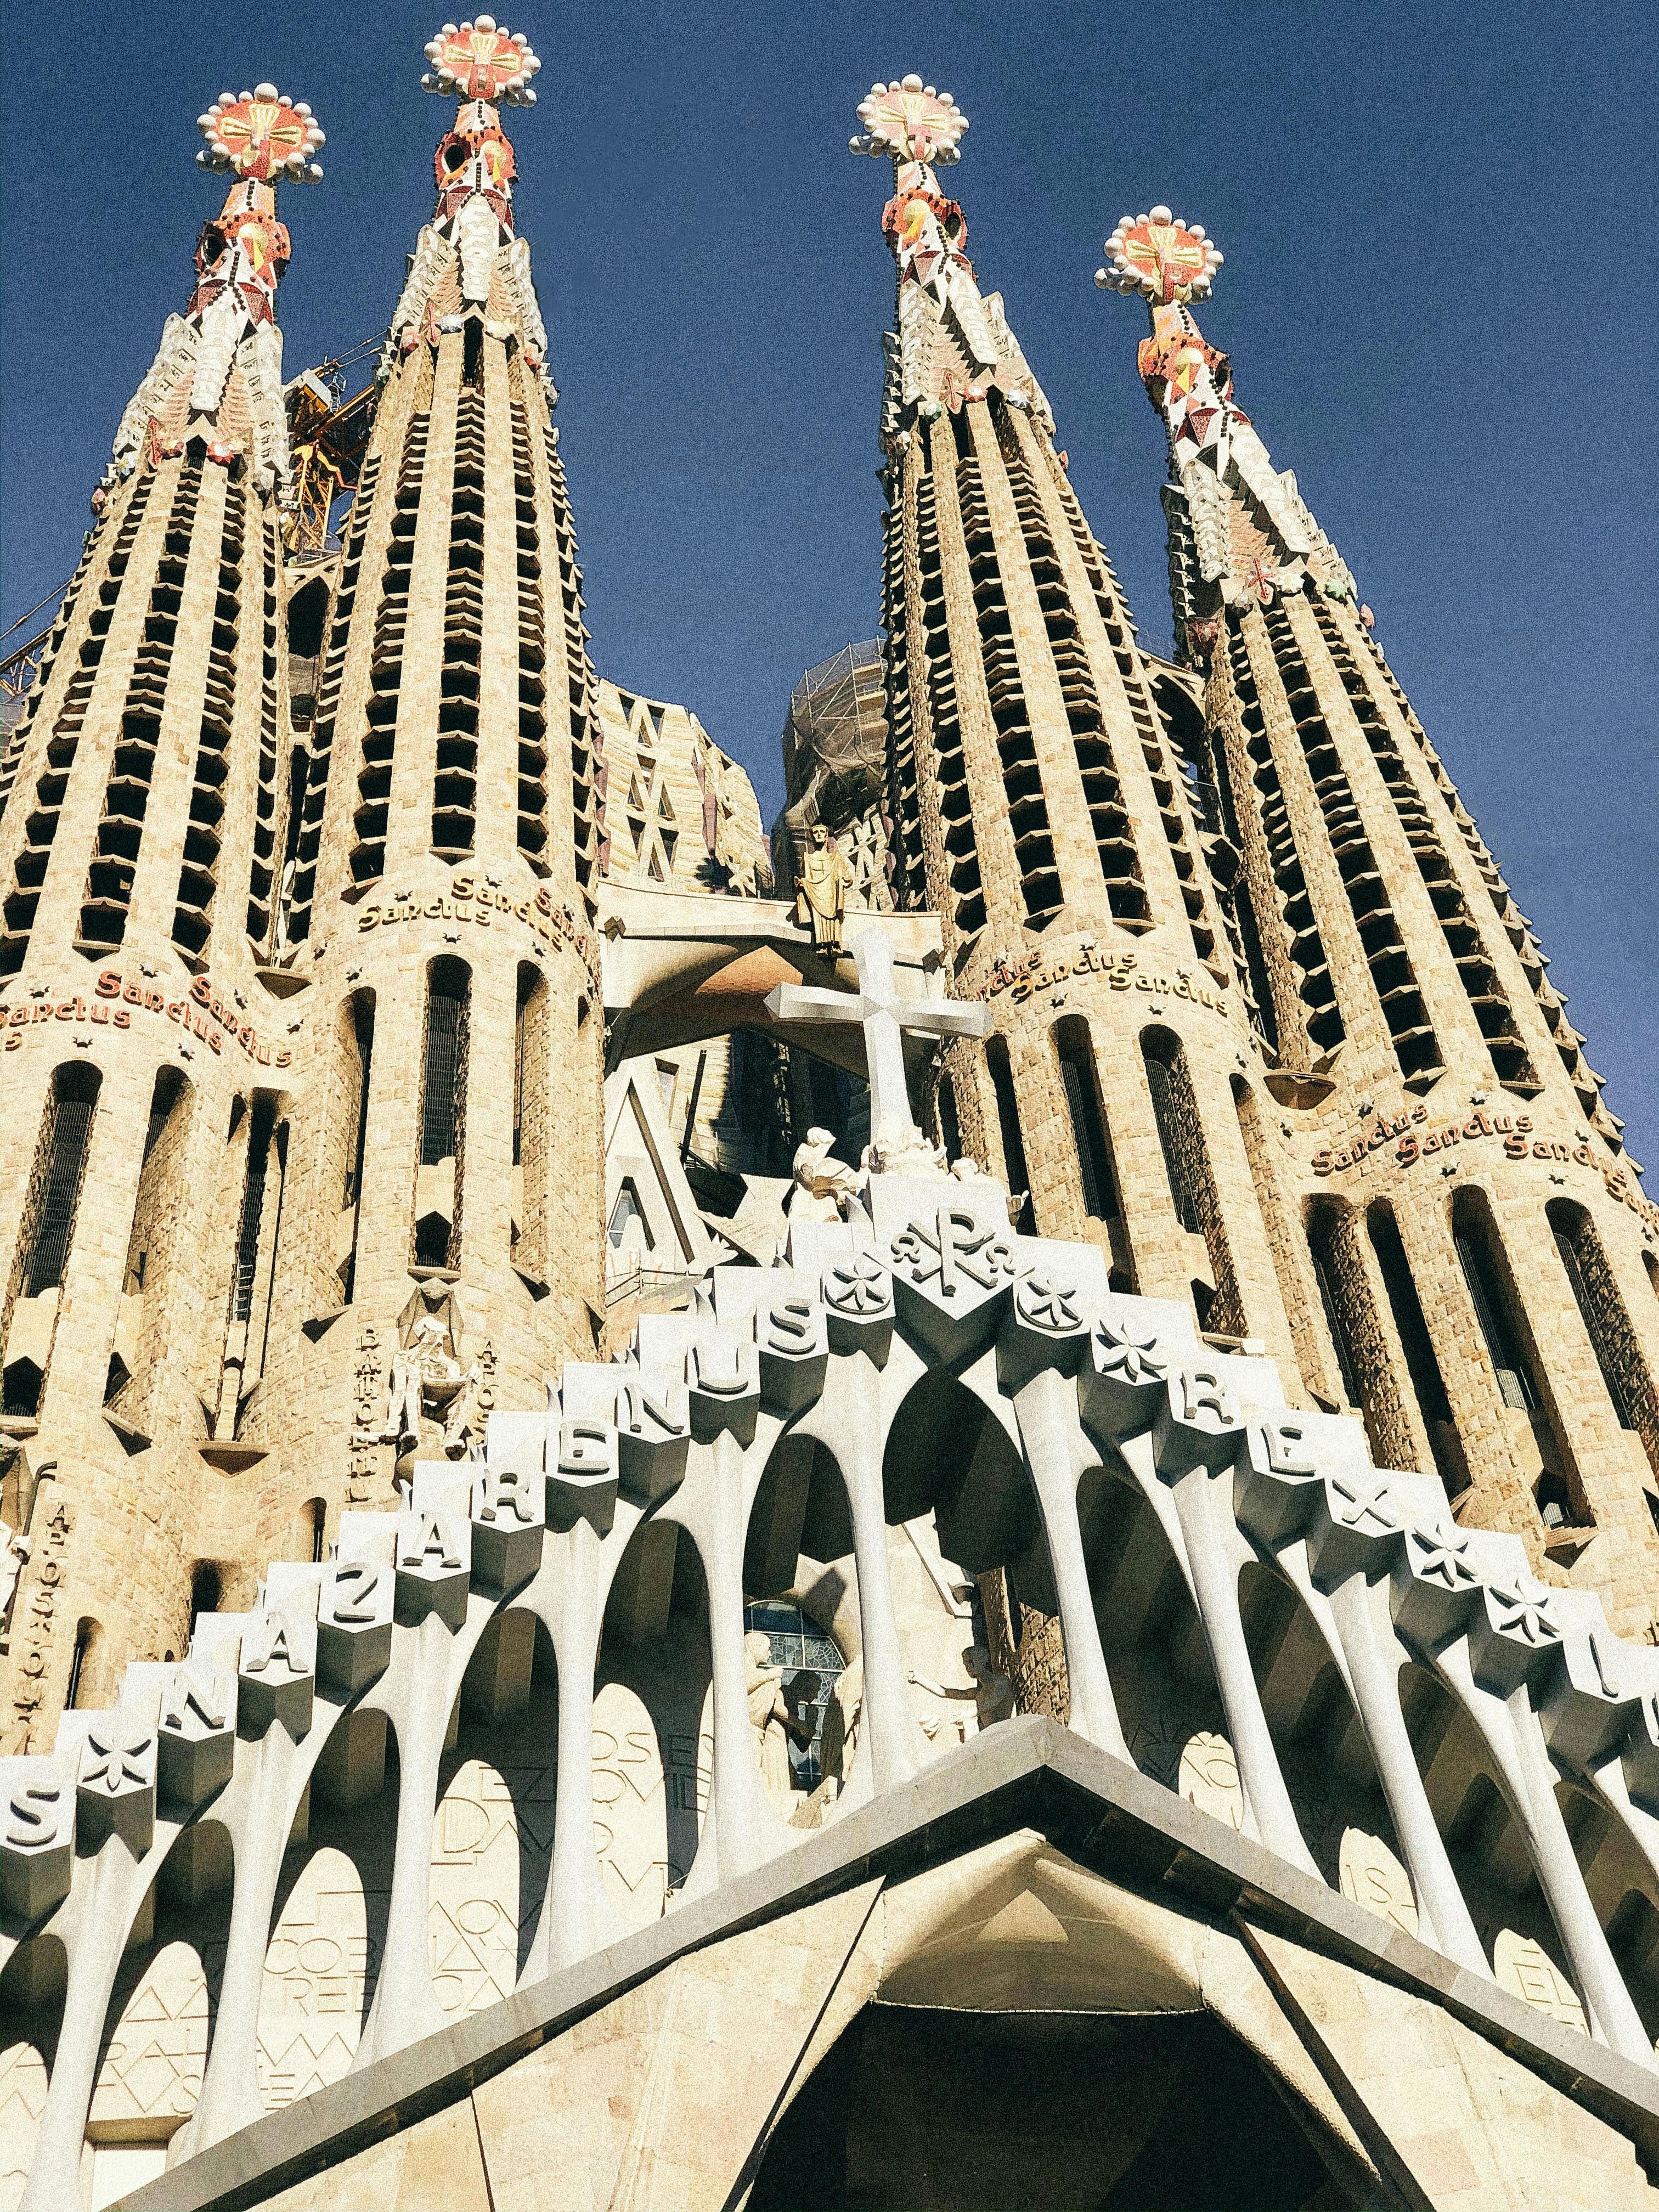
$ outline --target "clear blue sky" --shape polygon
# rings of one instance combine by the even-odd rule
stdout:
[[[958,97],[973,124],[955,172],[981,282],[998,289],[1055,410],[1077,489],[1152,643],[1167,640],[1158,427],[1133,374],[1143,311],[1091,282],[1115,218],[1162,199],[1211,229],[1229,257],[1204,325],[1234,356],[1239,398],[1356,570],[1392,661],[1539,931],[1637,1157],[1659,1165],[1654,624],[1651,20],[1635,6],[1352,7],[1309,0],[1170,8],[960,0],[952,5],[734,7],[534,0],[507,18],[543,55],[538,108],[507,118],[551,350],[598,664],[623,684],[689,703],[753,774],[769,818],[786,696],[801,668],[875,629],[878,578],[877,403],[892,275],[878,226],[884,172],[844,149],[871,80],[915,69]],[[322,186],[283,191],[295,252],[280,301],[290,374],[385,325],[431,193],[430,156],[446,109],[417,87],[435,9],[179,2],[166,9],[70,3],[9,12],[4,90],[3,612],[8,622],[69,574],[114,424],[189,283],[192,240],[223,187],[194,167],[194,117],[217,93],[269,76],[314,106],[329,136]]]

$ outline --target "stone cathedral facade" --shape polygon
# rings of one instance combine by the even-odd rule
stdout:
[[[1199,325],[1222,255],[1165,207],[1119,223],[1097,281],[1149,310],[1138,371],[1164,425],[1174,659],[1148,653],[1067,474],[1048,403],[945,186],[967,118],[918,77],[872,87],[853,149],[889,163],[896,302],[880,386],[880,640],[810,671],[789,707],[787,808],[769,852],[749,779],[692,713],[603,677],[591,659],[548,333],[514,211],[509,111],[535,104],[529,42],[485,15],[434,37],[425,87],[454,106],[434,160],[435,198],[364,392],[286,373],[276,306],[291,245],[276,195],[320,178],[317,118],[271,85],[219,97],[199,125],[227,197],[116,436],[80,564],[20,684],[0,764],[0,1024],[6,1079],[0,1730],[0,2207],[677,2207],[1650,2206],[1659,2197],[1659,1221],[1531,927],[1384,657],[1360,584],[1235,398],[1231,364]],[[852,876],[841,957],[799,923],[794,880],[817,830],[833,828]]]

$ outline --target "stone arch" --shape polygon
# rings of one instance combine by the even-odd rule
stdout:
[[[383,1713],[359,1707],[341,1717],[320,1759],[309,1797],[289,1837],[271,1907],[258,2010],[256,2059],[260,2097],[266,2110],[274,2109],[343,2075],[349,2068],[367,2024],[384,1951],[398,1811],[398,1761],[395,1732]]]
[[[743,1569],[745,1636],[765,1635],[772,1647],[765,1667],[781,1669],[777,1691],[794,1722],[810,1732],[804,1741],[775,1715],[762,1770],[776,1794],[781,1749],[786,1753],[794,1800],[779,1808],[793,1825],[816,1826],[834,1810],[852,1778],[862,1715],[861,1626],[851,1504],[840,1464],[829,1444],[792,1427],[776,1438],[755,1492],[746,1526]],[[831,1741],[832,1770],[823,1765],[826,1734]]]
[[[708,1586],[697,1545],[674,1519],[656,1513],[641,1520],[628,1541],[607,1594],[594,1677],[592,1779],[596,1850],[604,1898],[625,1926],[643,1925],[668,1911],[691,1873],[699,1847],[708,1804],[713,1749]]]
[[[0,2206],[11,2212],[20,2198],[33,2161],[35,2138],[56,2055],[67,1975],[67,1955],[60,1937],[47,1931],[21,1942],[0,1973]]]
[[[1659,1954],[1652,1948],[1659,1932],[1659,1874],[1637,1839],[1631,1816],[1595,1787],[1559,1778],[1554,1790],[1566,1832],[1594,1910],[1640,2013],[1643,2002],[1636,1985],[1645,1979],[1647,2000],[1659,1998]],[[1658,2023],[1647,2032],[1659,2036]]]
[[[961,1632],[955,1676],[928,1676],[951,1692],[945,1709],[918,1700],[923,1729],[936,1743],[973,1709],[956,1711],[960,1686],[968,1683],[964,1653],[976,1643],[988,1652],[991,1667],[1012,1682],[1018,1708],[1068,1717],[1069,1696],[1058,1596],[1036,1490],[1001,1417],[945,1366],[924,1373],[908,1392],[890,1427],[882,1464],[884,1511],[890,1530],[929,1526],[947,1588],[957,1568],[978,1595],[954,1625]]]
[[[1222,1704],[1201,1623],[1176,1554],[1154,1508],[1136,1482],[1107,1465],[1085,1471],[1078,1487],[1078,1511],[1094,1608],[1114,1696],[1129,1752],[1141,1771],[1235,1829],[1242,1826],[1243,1796]]]
[[[968,2212],[1010,2203],[1129,2209],[1164,2203],[1271,2212],[1285,2204],[1347,2200],[1357,2175],[1352,2150],[1330,2135],[1327,2102],[1300,2054],[1252,2033],[1248,2000],[1194,1974],[1188,1917],[1114,1889],[1040,1839],[1012,1836],[987,1845],[936,1876],[925,1875],[887,1893],[873,1953],[874,1992],[791,2088],[762,2155],[749,2201],[760,2212],[845,2212],[875,2202]]]
[[[217,2010],[232,1897],[233,1853],[230,1838],[221,1822],[210,1817],[191,1823],[170,1850],[138,1917],[139,1938],[126,1949],[109,1996],[85,2136],[92,2151],[93,2202],[105,2203],[164,2170],[173,2138],[195,2112]]]
[[[1363,1726],[1328,1641],[1300,1593],[1278,1567],[1253,1559],[1240,1567],[1239,1599],[1245,1638],[1267,1724],[1302,1837],[1325,1880],[1358,1902],[1416,1933],[1415,1899]]]
[[[1659,1911],[1647,1887],[1631,1887],[1621,1898],[1606,1923],[1610,1946],[1647,2034],[1659,2045]]]
[[[1509,1965],[1499,1970],[1498,1938],[1510,1937],[1504,1956],[1512,1962],[1520,1947],[1551,1962],[1552,1970],[1570,1984],[1565,1951],[1537,1876],[1525,1831],[1472,1717],[1425,1666],[1409,1659],[1400,1668],[1399,1684],[1406,1726],[1431,1807],[1475,1929],[1498,1978],[1516,1996],[1528,1996]]]
[[[457,2019],[512,1994],[529,1958],[547,1895],[556,1792],[556,1669],[550,1637],[541,1620],[523,1607],[498,1609],[482,1633],[466,1667],[441,1767],[434,1820],[428,1902],[429,1961],[439,2010]]]

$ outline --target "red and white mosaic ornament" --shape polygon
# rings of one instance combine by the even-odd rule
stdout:
[[[856,111],[865,131],[849,140],[849,150],[901,161],[944,165],[959,159],[959,143],[969,124],[949,92],[940,93],[914,73],[900,80],[876,83]]]
[[[283,180],[319,182],[323,173],[313,157],[327,142],[307,101],[294,102],[268,82],[240,94],[223,93],[197,121],[208,145],[198,156],[198,165],[258,183]]]
[[[1122,218],[1103,248],[1108,264],[1096,272],[1096,284],[1127,295],[1138,292],[1157,307],[1208,297],[1214,276],[1225,259],[1202,228],[1172,216],[1169,208],[1158,205],[1147,213]]]
[[[542,66],[524,33],[514,33],[489,14],[459,24],[446,23],[423,49],[432,69],[422,78],[422,88],[441,95],[498,104],[534,106],[537,96],[529,82]]]

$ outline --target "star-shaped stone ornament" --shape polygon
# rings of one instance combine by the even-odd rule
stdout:
[[[890,1343],[896,1312],[891,1270],[872,1253],[854,1251],[824,1266],[820,1285],[830,1346],[838,1352],[862,1349],[878,1363],[884,1362]]]
[[[1097,1431],[1114,1439],[1146,1430],[1155,1418],[1176,1356],[1158,1336],[1154,1328],[1130,1314],[1121,1303],[1114,1299],[1091,1330],[1087,1355],[1083,1365],[1080,1393],[1085,1418]]]
[[[1522,1571],[1504,1580],[1482,1583],[1480,1603],[1472,1615],[1469,1635],[1471,1659],[1476,1680],[1505,1697],[1553,1659],[1562,1641],[1562,1630],[1548,1589]]]
[[[999,1337],[998,1369],[1006,1389],[1018,1389],[1038,1370],[1052,1368],[1069,1376],[1078,1372],[1088,1351],[1093,1319],[1091,1303],[1073,1269],[1044,1261],[1014,1279],[1011,1311]]]
[[[1479,1597],[1480,1578],[1467,1535],[1456,1530],[1408,1526],[1392,1571],[1391,1610],[1397,1626],[1417,1644],[1430,1650],[1462,1631]]]
[[[90,1716],[82,1746],[76,1787],[77,1829],[83,1839],[96,1847],[111,1835],[119,1835],[137,1856],[148,1849],[153,1834],[156,1792],[158,1747],[155,1729],[130,1714],[118,1711]]]

